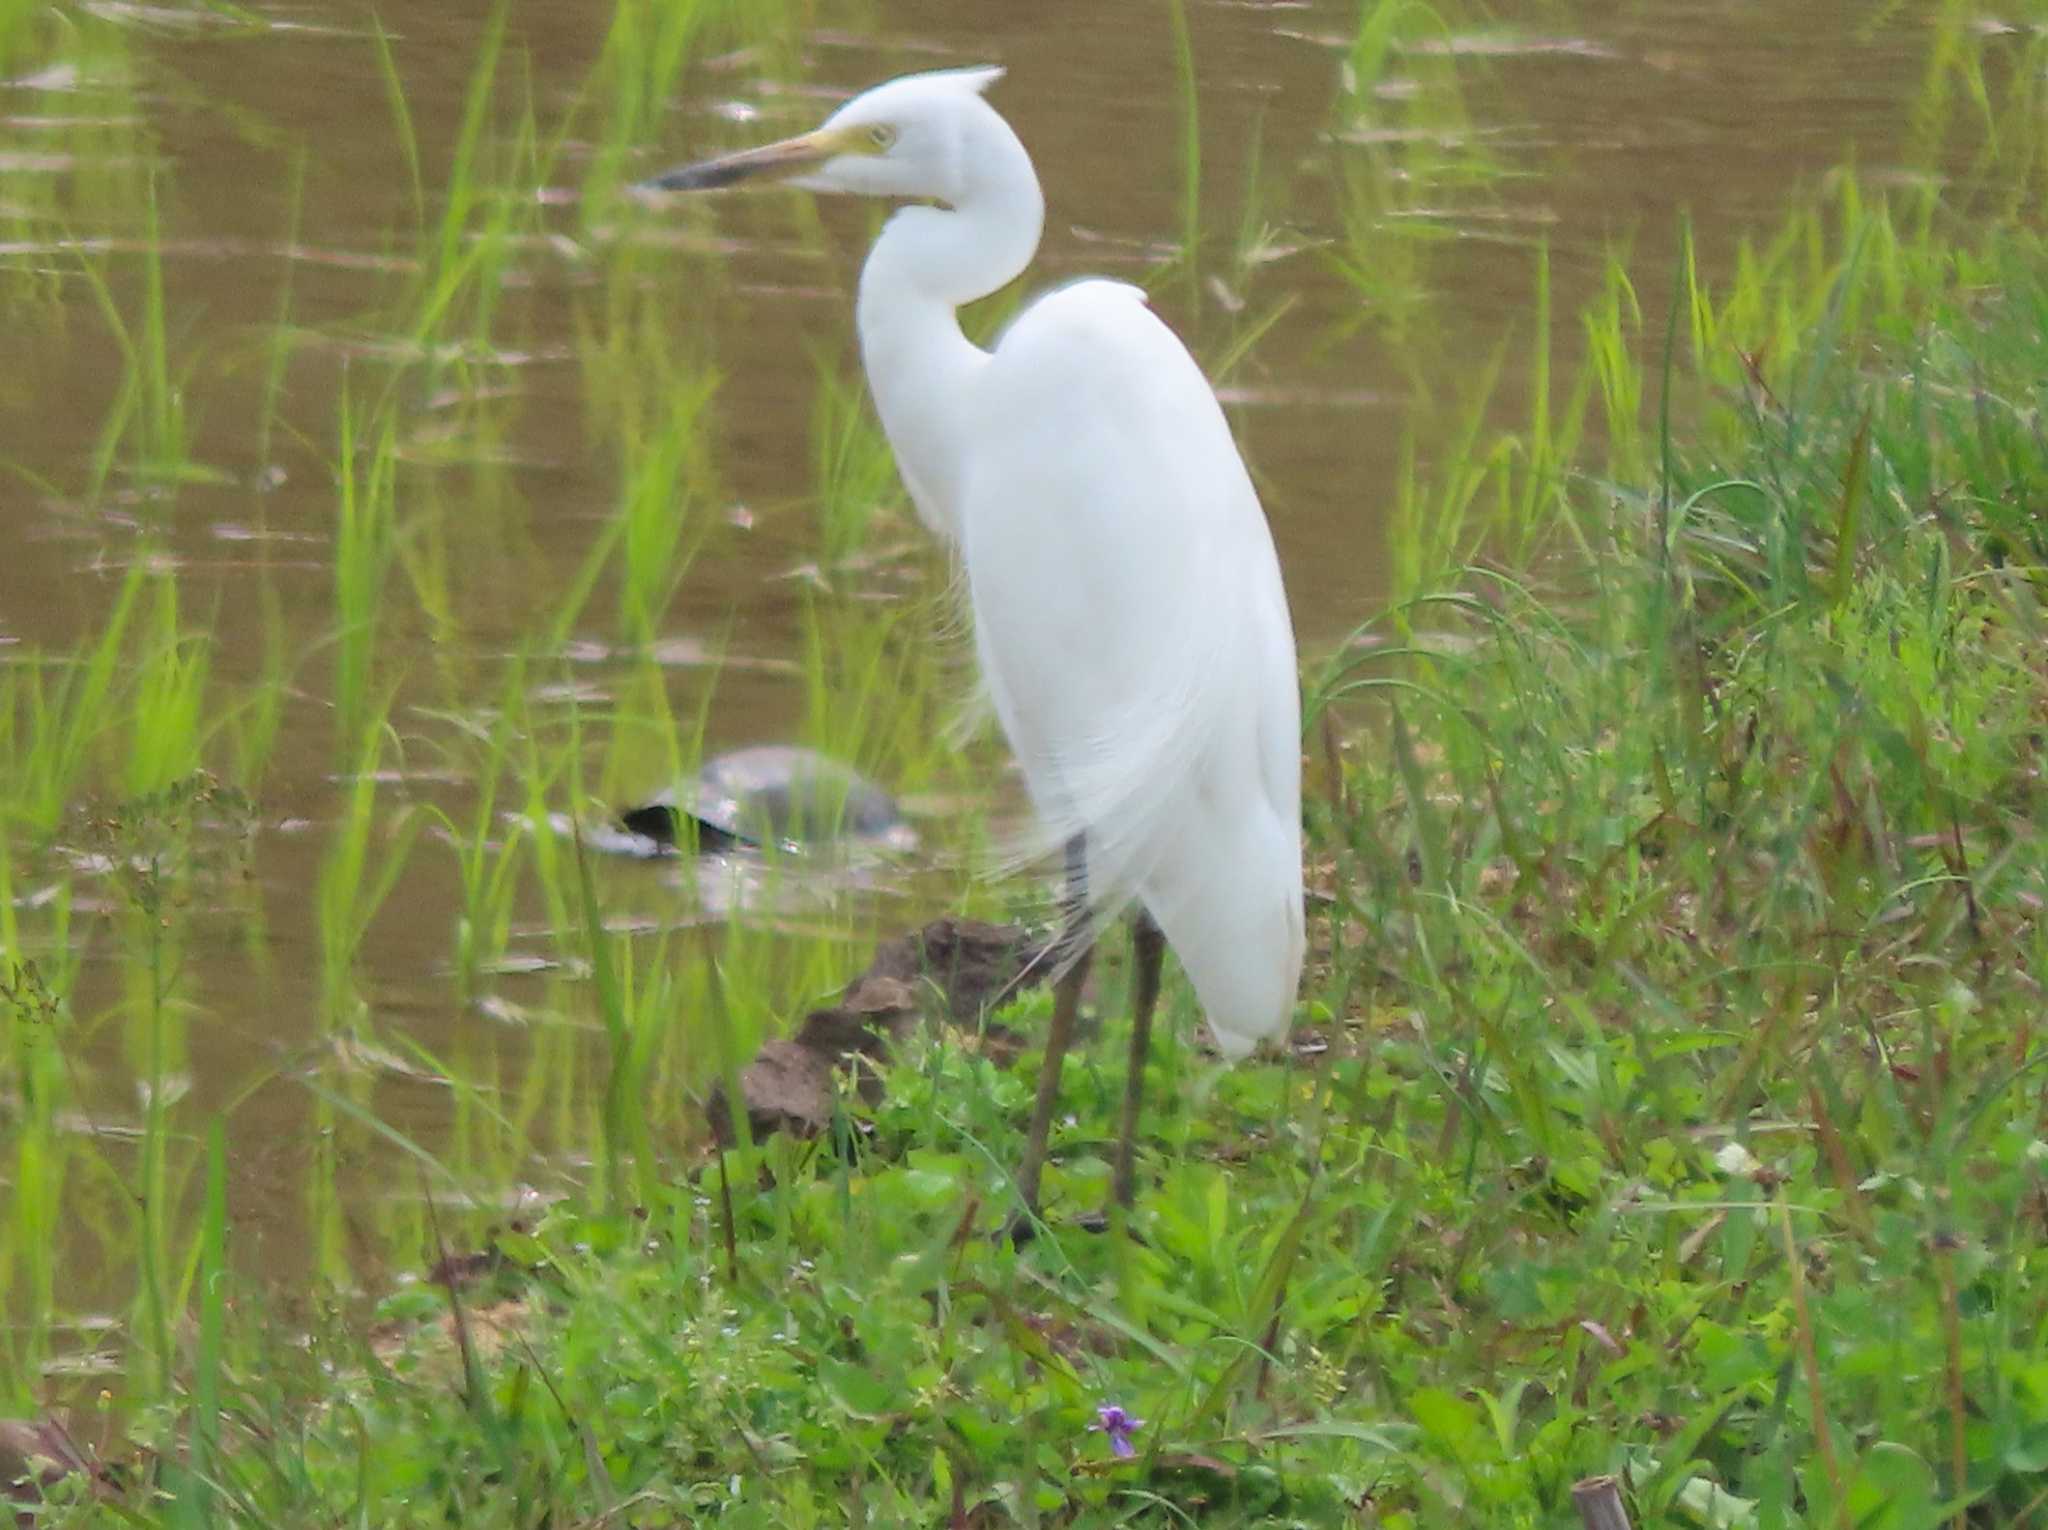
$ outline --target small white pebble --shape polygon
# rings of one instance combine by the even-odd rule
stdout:
[[[1760,1167],[1759,1162],[1741,1142],[1731,1140],[1715,1156],[1716,1167],[1722,1172],[1731,1175],[1750,1176]]]

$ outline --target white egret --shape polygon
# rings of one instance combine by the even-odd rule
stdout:
[[[1114,1184],[1119,1201],[1131,1203],[1137,1113],[1165,942],[1180,956],[1221,1050],[1235,1059],[1288,1027],[1304,951],[1297,656],[1277,558],[1265,516],[1216,398],[1192,356],[1133,286],[1101,279],[1076,280],[1037,299],[987,352],[964,338],[955,310],[999,289],[1023,272],[1039,244],[1045,203],[1030,159],[1013,131],[983,98],[999,67],[907,75],[850,100],[813,133],[671,171],[644,184],[662,192],[710,189],[764,177],[809,190],[917,200],[889,219],[863,267],[855,310],[866,374],[903,480],[924,523],[952,546],[965,572],[980,668],[996,714],[1022,768],[1047,850],[1066,850],[1065,952],[1018,1188],[1034,1210],[1063,1056],[1070,1042],[1097,923],[1135,900],[1132,1042]]]

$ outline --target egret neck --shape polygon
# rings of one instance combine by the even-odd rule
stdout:
[[[1043,226],[1044,198],[1026,150],[1001,117],[976,100],[957,147],[959,190],[948,206],[906,206],[889,220],[862,268],[856,311],[864,365],[880,418],[922,520],[948,542],[957,542],[958,466],[968,438],[969,399],[974,375],[990,356],[962,334],[956,308],[991,294],[1021,274],[1037,248]]]

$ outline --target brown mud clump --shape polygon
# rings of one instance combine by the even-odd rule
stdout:
[[[988,1024],[986,1014],[1019,991],[1042,982],[1048,969],[1044,944],[1021,926],[947,916],[880,945],[868,969],[849,984],[838,1004],[810,1012],[791,1038],[768,1041],[739,1076],[751,1135],[757,1139],[776,1132],[813,1137],[830,1126],[836,1071],[850,1067],[863,1099],[880,1098],[882,1063],[920,1025],[974,1031],[991,1051],[1015,1051],[1020,1039],[1005,1028]],[[718,1143],[730,1146],[734,1136],[723,1084],[713,1087],[706,1112]]]

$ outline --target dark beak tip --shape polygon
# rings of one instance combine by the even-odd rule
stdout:
[[[645,194],[666,194],[717,189],[731,185],[740,178],[738,173],[714,161],[680,168],[635,183],[632,190]]]

